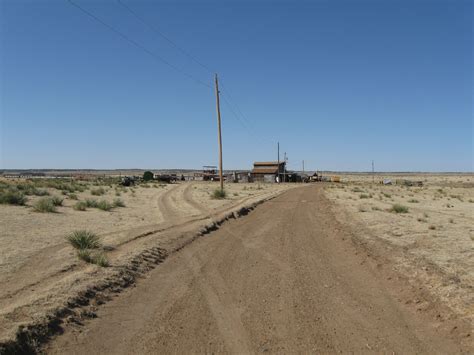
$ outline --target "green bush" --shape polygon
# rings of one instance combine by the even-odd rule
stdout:
[[[38,187],[48,188],[52,188],[58,190],[70,192],[70,193],[78,191],[81,192],[85,190],[85,186],[83,184],[73,181],[69,179],[37,179],[32,181],[30,185]]]
[[[117,199],[114,199],[113,206],[116,207],[125,207],[125,205],[124,201],[119,198],[115,198]]]
[[[362,194],[358,197],[360,197],[360,199],[367,199],[371,197],[370,195],[366,194]]]
[[[47,197],[43,197],[38,200],[34,203],[33,208],[35,211],[44,213],[49,212],[49,213],[56,212],[56,207],[52,199]]]
[[[56,206],[62,206],[63,200],[63,198],[56,196],[55,196],[51,197],[51,199],[52,203]]]
[[[82,250],[83,249],[97,249],[101,247],[100,239],[95,233],[85,230],[79,230],[73,232],[65,238],[74,248]]]
[[[33,195],[40,196],[47,196],[51,194],[46,190],[42,189],[41,189],[34,189],[33,191]]]
[[[74,210],[81,211],[85,211],[87,207],[88,207],[86,202],[84,201],[78,201],[73,207]]]
[[[416,203],[420,202],[416,199],[411,199],[407,201],[410,203]]]
[[[107,201],[103,200],[102,200],[98,202],[96,207],[104,211],[108,211],[112,209],[113,207],[114,206]]]
[[[212,198],[217,199],[225,199],[227,195],[225,190],[223,189],[217,188],[219,189],[214,190],[212,197]]]
[[[90,208],[97,208],[98,202],[94,199],[86,199],[85,202],[87,207]]]
[[[394,204],[391,209],[392,212],[399,213],[407,213],[409,212],[409,208],[405,206],[398,204]]]
[[[93,252],[89,249],[80,249],[77,254],[79,259],[80,259],[88,263],[95,264],[102,267],[106,267],[109,266],[109,262],[107,258],[104,253]]]
[[[25,205],[27,201],[27,199],[23,193],[19,191],[9,188],[9,189],[1,191],[0,194],[0,204],[21,205]]]
[[[86,262],[91,263],[93,260],[91,252],[89,249],[79,249],[77,253],[79,259],[80,259]]]
[[[26,195],[45,196],[49,195],[49,191],[42,189],[37,189],[33,184],[29,183],[20,183],[15,186],[17,190],[22,192],[22,193]]]
[[[104,253],[98,253],[93,256],[93,263],[99,266],[103,267],[107,267],[109,266],[109,262],[107,258]]]
[[[93,189],[91,190],[91,194],[97,196],[103,195],[107,192],[106,191],[104,188],[100,187],[101,188]]]
[[[68,196],[70,199],[74,200],[78,200],[78,196],[76,194],[72,193],[71,192]]]

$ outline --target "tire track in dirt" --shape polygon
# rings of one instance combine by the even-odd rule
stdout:
[[[213,272],[208,279],[204,280],[200,279],[200,266],[206,261],[199,260],[197,256],[184,249],[183,254],[185,261],[188,265],[188,270],[193,276],[195,280],[199,280],[197,283],[199,289],[207,303],[207,307],[211,310],[213,318],[216,323],[218,330],[222,337],[227,349],[234,353],[241,354],[246,354],[250,353],[249,337],[245,329],[241,320],[241,310],[237,307],[232,295],[224,293],[218,293],[214,290],[221,288],[225,288],[226,284],[221,275],[217,272]]]
[[[184,190],[183,195],[184,201],[194,208],[197,211],[201,214],[210,214],[211,210],[205,206],[199,203],[195,200],[194,199],[192,195],[193,190],[196,186],[196,184],[192,183],[188,184]]]

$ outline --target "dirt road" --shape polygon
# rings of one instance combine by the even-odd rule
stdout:
[[[231,353],[280,352],[285,353],[308,352],[447,353],[468,351],[451,330],[452,325],[434,320],[431,313],[419,312],[404,300],[415,296],[405,289],[406,285],[383,268],[379,269],[352,243],[348,232],[333,219],[330,204],[319,187],[308,186],[289,191],[262,205],[245,217],[225,223],[219,230],[199,239],[170,257],[133,288],[126,291],[99,309],[98,318],[87,322],[85,326],[67,327],[65,333],[54,340],[46,350],[51,353],[105,353],[109,354],[222,352]]]

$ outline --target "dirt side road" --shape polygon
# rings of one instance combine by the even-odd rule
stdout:
[[[465,339],[451,329],[463,329],[463,325],[435,320],[432,314],[437,312],[436,305],[431,306],[431,312],[420,312],[405,300],[412,296],[403,281],[391,276],[385,268],[379,269],[351,243],[349,234],[333,218],[328,201],[319,187],[310,186],[291,190],[260,206],[246,217],[226,223],[219,230],[199,239],[169,258],[139,283],[99,309],[97,318],[75,328],[68,327],[64,334],[53,341],[46,350],[51,353],[109,354],[222,352],[231,353],[279,352],[283,353],[306,352],[453,353],[472,350]]]

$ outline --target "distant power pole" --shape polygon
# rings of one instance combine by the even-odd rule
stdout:
[[[285,151],[284,153],[284,162],[285,162],[283,174],[283,179],[285,183],[286,181],[286,172],[287,156]]]
[[[305,170],[304,159],[302,162],[302,170],[304,176]]]
[[[220,186],[222,192],[224,190],[223,181],[223,169],[222,148],[221,123],[220,106],[219,92],[218,85],[218,77],[216,72],[215,77],[215,81],[216,103],[217,114],[218,126],[218,134],[219,156],[219,172]]]
[[[374,184],[375,175],[374,164],[374,160],[372,160],[372,178]]]
[[[279,142],[277,142],[277,150],[278,162],[277,175],[278,179],[278,183],[280,183],[280,168],[279,170],[280,164],[279,148]]]

